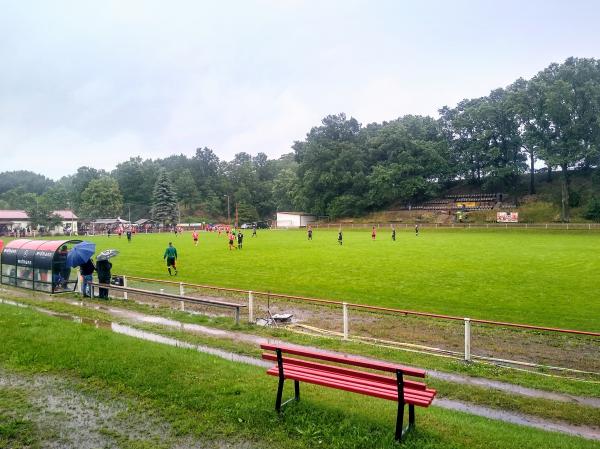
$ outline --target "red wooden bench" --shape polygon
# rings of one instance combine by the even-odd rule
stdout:
[[[282,406],[293,400],[300,400],[300,381],[380,398],[398,402],[395,437],[400,442],[404,433],[415,426],[415,406],[428,407],[435,397],[436,391],[427,387],[423,382],[403,379],[407,376],[425,378],[425,370],[407,367],[386,362],[379,362],[348,356],[338,355],[289,346],[262,344],[261,348],[266,351],[262,355],[263,359],[278,362],[266,372],[279,378],[275,408],[279,413]],[[295,397],[282,404],[282,393],[285,379],[294,380]],[[338,365],[346,365],[395,374],[393,377],[367,371],[346,368]],[[409,420],[407,428],[403,429],[405,403],[409,410]],[[314,360],[332,362],[337,365],[321,363]],[[303,358],[289,357],[298,356]]]

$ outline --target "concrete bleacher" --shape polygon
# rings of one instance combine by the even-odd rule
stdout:
[[[450,211],[455,210],[463,210],[467,211],[480,210],[493,210],[498,202],[501,201],[502,195],[501,193],[469,194],[457,194],[447,195],[443,198],[440,198],[427,201],[419,205],[413,206],[410,208],[413,210]],[[473,203],[468,205],[462,204],[460,203]]]

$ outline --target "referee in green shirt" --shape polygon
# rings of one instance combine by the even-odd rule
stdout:
[[[169,242],[169,246],[166,249],[164,254],[163,259],[166,259],[167,267],[170,276],[171,275],[172,275],[171,267],[173,268],[175,276],[177,273],[176,263],[177,257],[177,251],[175,247],[173,247],[172,242]]]

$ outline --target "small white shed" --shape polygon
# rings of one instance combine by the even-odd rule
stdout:
[[[317,217],[313,215],[300,212],[277,212],[277,227],[305,227],[312,222],[316,221]]]

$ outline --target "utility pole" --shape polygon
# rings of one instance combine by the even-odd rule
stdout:
[[[227,205],[228,221],[228,225],[231,225],[230,214],[230,196],[227,194],[223,195],[226,197],[227,197]]]

